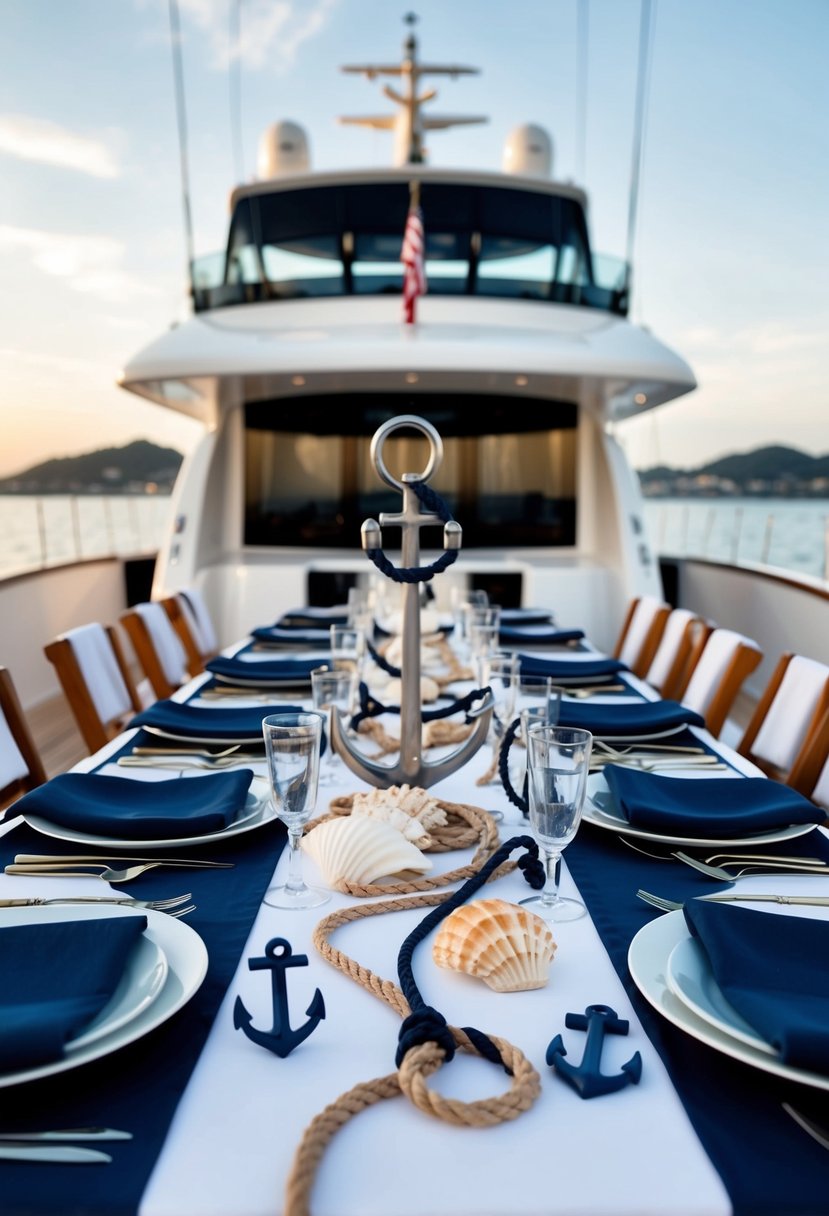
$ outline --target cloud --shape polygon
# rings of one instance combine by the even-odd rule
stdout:
[[[121,171],[111,144],[101,139],[79,134],[50,121],[19,114],[0,114],[0,152],[16,158],[73,170],[98,178],[117,178]]]
[[[140,296],[157,295],[158,291],[141,280],[130,275],[123,269],[124,247],[123,243],[111,237],[68,234],[0,225],[0,250],[21,251],[29,255],[34,266],[43,273],[64,280],[71,289],[113,303],[122,303]]]
[[[270,67],[279,72],[291,67],[301,45],[321,31],[339,0],[247,0],[240,8],[240,35],[237,47],[230,46],[227,0],[179,0],[181,10],[206,36],[211,47],[214,67],[226,70],[230,62],[238,60],[247,68],[254,70]]]

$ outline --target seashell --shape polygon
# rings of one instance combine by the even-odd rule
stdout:
[[[445,661],[435,640],[431,641],[422,640],[420,648],[420,658],[421,672],[430,669],[442,669],[445,665]],[[390,665],[401,669],[403,660],[403,638],[394,636],[388,643],[383,651],[383,656]]]
[[[427,833],[427,829],[444,825],[449,821],[446,812],[425,790],[405,784],[399,787],[393,786],[385,790],[375,789],[368,792],[358,792],[353,796],[351,814],[389,822],[420,849],[426,848],[433,843]]]
[[[436,700],[440,691],[439,685],[430,677],[422,675],[420,682],[421,703],[428,703]],[[385,688],[384,694],[388,702],[400,704],[402,689],[402,682],[398,677],[389,681]]]
[[[557,946],[549,927],[542,918],[524,908],[499,899],[486,899],[463,905],[450,914],[443,923],[433,944],[433,959],[437,965],[463,972],[482,979],[493,990],[501,992],[524,991],[543,987],[547,984],[549,967]]]
[[[433,609],[423,607],[420,611],[420,625],[421,635],[434,633],[438,631],[440,624],[438,613]],[[387,633],[399,635],[403,634],[403,611],[397,611],[382,619],[379,623]]]
[[[344,883],[369,884],[383,877],[397,876],[405,872],[425,873],[432,868],[432,862],[389,824],[358,816],[327,820],[311,830],[302,840],[302,846],[316,863],[330,886],[342,889]]]

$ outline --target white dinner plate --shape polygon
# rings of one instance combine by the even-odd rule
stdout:
[[[723,1032],[761,1051],[777,1056],[776,1050],[758,1035],[751,1025],[734,1009],[722,992],[711,970],[709,961],[701,944],[689,935],[678,943],[669,956],[666,977],[671,991],[698,1016]]]
[[[0,1073],[0,1088],[36,1080],[75,1068],[109,1054],[143,1037],[167,1020],[190,1000],[202,983],[207,970],[208,956],[204,942],[194,930],[182,921],[157,911],[113,905],[90,905],[86,904],[4,909],[0,913],[0,925],[99,918],[122,915],[147,915],[146,938],[160,949],[167,959],[168,971],[164,984],[154,1000],[135,1017],[71,1051],[63,1058],[28,1069]]]
[[[143,1012],[160,994],[166,981],[169,968],[166,956],[160,945],[145,934],[136,943],[120,981],[107,1005],[87,1027],[84,1031],[64,1046],[67,1052],[80,1049],[125,1025]]]
[[[668,962],[672,952],[679,942],[690,936],[683,914],[681,910],[659,915],[636,934],[629,948],[628,963],[631,976],[643,995],[655,1009],[669,1021],[690,1035],[724,1054],[763,1071],[819,1089],[829,1091],[829,1076],[790,1066],[780,1061],[777,1056],[753,1047],[698,1016],[670,990],[667,979]]]
[[[232,823],[218,832],[181,838],[166,838],[159,840],[118,839],[85,833],[55,824],[39,816],[27,815],[23,817],[30,827],[44,835],[65,841],[97,847],[128,850],[177,848],[183,846],[210,844],[223,841],[237,835],[257,829],[277,817],[265,779],[253,777],[257,788],[248,792],[246,803]],[[147,783],[149,791],[153,788]]]
[[[189,744],[224,745],[235,744],[241,746],[251,744],[262,745],[263,741],[262,733],[248,737],[228,737],[213,735],[205,735],[176,733],[154,726],[142,726],[140,729],[151,735],[167,740]],[[263,717],[268,715],[263,713]]]
[[[593,774],[588,779],[588,792],[582,817],[584,821],[606,830],[659,843],[681,846],[747,846],[778,842],[806,834],[814,829],[815,823],[794,824],[760,833],[739,835],[732,837],[713,837],[669,835],[631,826],[618,810],[602,774]],[[695,774],[693,778],[672,773],[676,779],[704,779],[704,773]],[[735,771],[735,778],[742,776]]]
[[[310,676],[297,676],[293,678],[276,678],[272,679],[264,678],[246,678],[217,673],[212,673],[215,680],[233,687],[241,687],[259,690],[265,692],[274,692],[284,689],[297,689],[310,687],[312,682]]]

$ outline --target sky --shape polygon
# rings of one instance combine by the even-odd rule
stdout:
[[[689,360],[700,386],[693,394],[620,427],[618,434],[634,466],[694,467],[721,455],[778,442],[820,455],[829,450],[829,388],[823,365],[829,330],[829,70],[829,0],[654,0],[648,100],[635,244],[632,317]],[[201,434],[197,423],[126,393],[115,385],[118,371],[131,355],[186,314],[186,260],[168,0],[0,0],[0,477],[46,459],[146,438],[187,452]],[[499,169],[505,137],[518,123],[535,122],[549,129],[555,146],[554,176],[587,187],[594,249],[622,256],[626,250],[641,0],[421,0],[415,7],[422,59],[478,66],[480,76],[427,82],[440,88],[433,112],[489,115],[489,124],[430,134],[427,158],[435,165]],[[390,134],[336,125],[336,115],[390,111],[376,84],[338,71],[344,63],[399,60],[405,9],[382,0],[179,0],[196,255],[220,249],[225,242],[229,191],[255,175],[258,139],[268,123],[284,117],[306,126],[314,168],[391,164]],[[587,75],[579,77],[578,6],[587,17]],[[579,90],[586,96],[585,140],[579,139]]]

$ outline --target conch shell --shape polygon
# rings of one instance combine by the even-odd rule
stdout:
[[[342,890],[347,883],[370,884],[384,877],[392,877],[411,872],[424,873],[432,868],[432,862],[391,825],[363,817],[348,816],[327,820],[314,828],[302,839],[302,846],[315,861],[329,885]]]
[[[542,918],[524,908],[499,899],[485,899],[462,905],[450,914],[443,923],[433,944],[433,959],[438,966],[454,969],[482,979],[492,989],[499,992],[524,991],[543,987],[547,984],[549,967],[557,948],[552,933]]]
[[[354,794],[352,802],[351,815],[389,823],[399,831],[419,849],[426,849],[433,843],[427,829],[437,826],[444,826],[447,822],[447,814],[425,790],[405,784],[399,787],[393,786],[385,790],[379,789]]]

